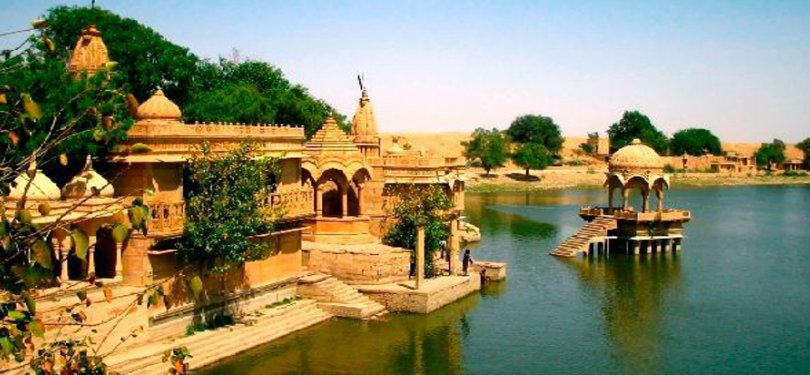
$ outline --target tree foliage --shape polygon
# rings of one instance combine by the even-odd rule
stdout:
[[[810,138],[807,138],[795,145],[798,148],[803,152],[804,156],[804,160],[805,166],[806,168],[810,168]]]
[[[214,153],[207,143],[202,145],[201,153],[190,160],[187,166],[187,181],[186,218],[183,235],[178,246],[179,256],[186,263],[202,262],[215,272],[225,272],[232,266],[246,261],[260,259],[267,255],[265,246],[250,237],[270,232],[273,227],[273,215],[265,205],[271,192],[276,188],[273,176],[278,176],[278,164],[276,159],[255,157],[254,146],[249,143],[242,143],[238,148],[223,154]]]
[[[523,115],[515,119],[510,125],[507,132],[512,141],[519,143],[534,143],[542,145],[552,154],[557,155],[561,151],[564,140],[559,127],[551,118],[539,115]]]
[[[689,128],[675,132],[670,143],[670,149],[673,155],[678,155],[687,154],[695,156],[701,156],[706,154],[719,155],[722,153],[722,147],[719,138],[708,129],[696,128]]]
[[[786,146],[784,142],[778,139],[774,139],[771,143],[763,143],[754,155],[758,166],[765,167],[769,170],[773,168],[775,164],[781,163],[786,160],[785,150]]]
[[[531,142],[522,144],[521,144],[516,152],[511,156],[515,164],[525,169],[526,176],[528,177],[531,169],[542,170],[552,164],[553,160],[549,151],[541,144]]]
[[[637,138],[660,154],[666,154],[668,147],[668,142],[666,136],[652,124],[649,118],[645,115],[637,111],[626,111],[619,122],[612,124],[608,130],[608,134],[611,142],[611,153],[619,149],[632,143],[633,138]]]
[[[449,210],[453,208],[452,201],[442,186],[431,185],[424,187],[412,187],[398,193],[398,202],[389,213],[396,221],[384,236],[385,244],[410,249],[416,248],[417,227],[422,226],[425,230],[425,275],[432,276],[437,271],[433,263],[433,253],[444,245],[450,236],[450,229],[448,223]]]
[[[323,123],[328,113],[332,112],[339,123],[346,127],[345,118],[323,101],[312,97],[303,86],[291,83],[278,68],[268,63],[259,61],[248,61],[237,63],[221,59],[217,62],[211,62],[200,58],[185,48],[172,43],[155,31],[131,19],[121,17],[111,12],[98,8],[60,6],[49,10],[46,16],[47,22],[52,25],[48,35],[60,45],[73,45],[84,27],[94,23],[101,32],[111,59],[118,63],[117,69],[121,72],[131,91],[141,101],[148,99],[157,87],[161,87],[169,98],[183,108],[185,121],[211,122],[216,121],[254,123],[304,124],[308,136],[312,135]],[[59,50],[59,54],[65,59],[70,53],[65,48]]]
[[[509,156],[509,142],[506,136],[500,131],[494,128],[490,130],[479,128],[474,131],[471,141],[462,143],[465,149],[465,156],[471,161],[480,163],[481,167],[485,169],[487,176],[492,169],[503,167]]]

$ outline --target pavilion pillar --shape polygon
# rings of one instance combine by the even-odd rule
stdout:
[[[450,249],[449,264],[449,271],[451,275],[455,275],[459,274],[459,260],[460,244],[459,225],[460,223],[458,219],[455,219],[451,221],[450,229],[451,227],[450,241],[449,245]]]
[[[425,249],[425,232],[424,227],[420,226],[417,229],[416,256],[416,289],[421,289],[423,285],[424,281]]]
[[[115,280],[123,280],[123,263],[122,254],[123,242],[116,242],[116,247],[115,270]]]
[[[350,187],[346,186],[341,189],[341,211],[342,217],[344,217],[348,216],[348,192],[349,188]]]
[[[69,246],[63,246],[67,238],[65,237],[60,238],[56,235],[52,235],[51,240],[52,246],[56,254],[56,257],[60,266],[60,274],[59,276],[60,284],[65,285],[69,281],[67,260],[68,258]]]
[[[629,193],[629,189],[625,188],[627,187],[622,187],[622,210],[627,210],[628,205]]]
[[[87,255],[87,278],[91,275],[96,273],[95,268],[96,270],[95,257],[95,252],[97,241],[97,236],[93,235],[94,236],[89,236],[89,243]]]
[[[323,216],[323,193],[322,189],[318,186],[315,187],[316,197],[316,213],[317,217],[319,217]]]
[[[663,203],[664,193],[663,188],[656,190],[657,202],[657,211],[659,212],[663,211]]]
[[[642,212],[646,212],[648,211],[649,203],[649,196],[650,194],[648,190],[642,190],[643,203],[642,204]]]
[[[363,214],[364,188],[361,184],[357,184],[357,190],[358,210],[357,215],[360,216]]]
[[[641,244],[641,242],[639,241],[634,241],[633,246],[633,254],[637,255],[640,254]]]

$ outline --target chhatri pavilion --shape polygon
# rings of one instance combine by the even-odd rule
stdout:
[[[604,185],[608,193],[608,203],[606,207],[584,207],[580,209],[580,215],[587,223],[576,233],[551,252],[553,256],[574,257],[581,253],[585,254],[619,252],[631,254],[642,254],[663,253],[677,250],[683,237],[683,225],[691,219],[691,213],[686,210],[664,208],[664,196],[670,185],[669,175],[665,173],[663,160],[652,148],[634,139],[631,144],[620,149],[611,156]],[[641,207],[631,207],[631,194],[637,190],[641,196]],[[650,199],[654,195],[656,199],[655,206],[651,208]],[[615,196],[618,190],[620,202]]]

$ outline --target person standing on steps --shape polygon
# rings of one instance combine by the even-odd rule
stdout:
[[[467,276],[468,274],[468,269],[470,264],[474,263],[474,259],[471,257],[469,249],[465,249],[465,250],[462,263],[463,271],[464,275]]]

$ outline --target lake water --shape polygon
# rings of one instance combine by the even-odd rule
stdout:
[[[777,187],[726,187],[673,190],[667,194],[666,206],[692,210],[694,220],[687,225],[683,251],[674,256],[623,256],[570,260],[551,257],[547,253],[583,224],[576,211],[580,205],[603,203],[606,199],[602,190],[575,190],[554,192],[467,194],[467,219],[482,228],[483,242],[473,247],[474,258],[509,262],[509,273],[506,282],[488,284],[483,291],[426,316],[393,314],[380,323],[337,319],[262,346],[199,373],[208,374],[738,374],[809,374],[810,366],[810,186],[781,186]]]

